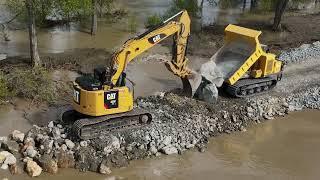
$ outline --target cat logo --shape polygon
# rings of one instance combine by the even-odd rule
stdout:
[[[112,94],[107,94],[107,100],[115,100],[116,98],[116,93],[110,93]]]
[[[105,94],[104,105],[106,109],[118,108],[118,99],[119,91],[109,91],[105,92]]]
[[[164,38],[167,36],[164,34],[159,34],[157,35],[156,35],[148,39],[149,42],[153,44],[155,44],[159,42]]]
[[[155,43],[159,41],[160,39],[161,41],[161,39],[160,35],[155,35],[157,36],[153,37],[153,42]]]

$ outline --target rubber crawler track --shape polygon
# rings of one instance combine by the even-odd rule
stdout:
[[[242,79],[233,85],[225,84],[226,91],[232,96],[241,98],[254,96],[260,94],[267,92],[276,86],[277,82],[281,79],[278,78],[278,76],[272,76],[268,77],[259,79]]]
[[[96,138],[102,135],[106,135],[110,133],[127,129],[131,129],[141,127],[151,123],[152,119],[152,115],[146,111],[139,109],[134,109],[129,112],[110,115],[98,117],[89,117],[84,115],[80,116],[78,112],[72,111],[65,112],[65,114],[68,114],[68,117],[64,117],[62,120],[65,122],[71,119],[74,121],[72,128],[73,132],[81,139],[86,140]]]

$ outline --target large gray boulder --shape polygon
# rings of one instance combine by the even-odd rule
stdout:
[[[176,147],[172,146],[169,145],[169,146],[164,147],[161,149],[163,153],[167,155],[176,154],[178,153],[178,151]]]
[[[216,86],[214,85],[216,84],[208,84],[203,88],[202,93],[200,99],[206,102],[211,103],[215,103],[217,101],[218,97],[218,90]]]
[[[215,62],[211,60],[203,64],[202,65],[200,69],[200,74],[204,77],[210,82],[214,84],[215,84],[216,87],[221,87],[224,81],[223,75],[220,70],[217,66]]]

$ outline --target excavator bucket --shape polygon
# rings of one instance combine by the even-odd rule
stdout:
[[[194,97],[194,96],[199,90],[201,84],[203,80],[203,79],[202,75],[194,71],[192,71],[191,75],[187,76],[189,77],[181,78],[183,85],[183,90],[185,95],[189,97]]]

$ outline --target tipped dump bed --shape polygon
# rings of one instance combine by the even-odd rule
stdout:
[[[245,75],[251,66],[258,60],[261,55],[266,54],[261,48],[260,42],[259,42],[258,38],[261,33],[261,31],[254,30],[233,25],[228,25],[225,30],[225,44],[212,58],[212,59],[223,74],[223,78],[230,84],[232,85]]]
[[[253,43],[255,43],[256,40],[258,40],[258,38],[262,32],[238,26],[230,24],[225,29],[225,39],[227,42],[232,41],[239,38],[243,38],[248,40],[249,41]]]

